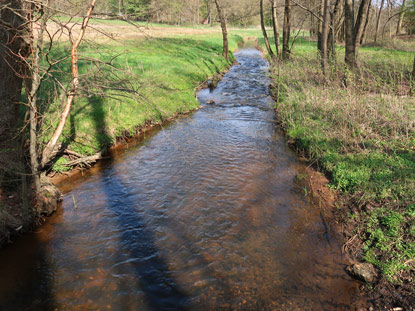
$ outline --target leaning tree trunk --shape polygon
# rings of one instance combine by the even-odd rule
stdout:
[[[401,8],[399,15],[399,17],[397,27],[396,35],[398,35],[402,33],[402,25],[405,13],[406,5],[406,0],[403,0]]]
[[[222,31],[223,41],[223,53],[222,51],[223,58],[224,56],[227,61],[229,58],[229,52],[228,35],[227,31],[226,20],[222,9],[219,0],[215,0],[215,2],[218,14],[220,21]]]
[[[88,24],[93,12],[95,4],[97,0],[90,0],[90,6],[84,19],[83,20],[80,32],[75,42],[71,37],[72,47],[71,55],[72,65],[72,81],[71,90],[69,91],[63,111],[62,111],[60,120],[51,138],[45,147],[42,154],[41,164],[41,168],[43,168],[51,161],[59,139],[62,133],[71,109],[72,104],[74,99],[77,94],[79,86],[79,82],[78,49],[84,37]]]
[[[368,8],[370,4],[371,0],[361,0],[355,24],[354,31],[354,39],[355,49],[356,59],[357,57],[357,53],[360,46],[361,39],[363,35],[364,30],[364,26],[368,12]]]
[[[290,49],[289,45],[290,35],[290,14],[291,16],[290,0],[285,0],[284,16],[283,31],[283,48],[282,55],[284,59],[286,59],[290,58]]]
[[[16,180],[19,172],[23,173],[23,166],[20,160],[21,158],[19,148],[18,129],[19,109],[22,90],[22,85],[26,72],[26,65],[25,60],[29,52],[30,34],[27,22],[25,19],[27,15],[24,2],[15,0],[5,0],[0,5],[0,101],[0,187],[2,187],[11,180]]]
[[[276,54],[278,58],[279,58],[281,54],[280,49],[280,43],[279,30],[277,12],[277,0],[272,0],[272,16],[273,28],[276,51]]]
[[[267,33],[265,26],[263,10],[263,0],[260,0],[260,11],[261,27],[263,34],[264,39],[266,48],[269,55],[273,58],[274,58],[274,54],[270,46]]]
[[[378,13],[376,23],[375,33],[374,40],[375,44],[377,41],[377,37],[380,23],[380,19],[381,15],[385,0],[382,0],[381,3]]]
[[[363,30],[363,33],[360,40],[360,45],[364,44],[366,39],[367,27],[369,23],[370,17],[371,6],[371,2],[370,0],[367,11],[366,19]]]

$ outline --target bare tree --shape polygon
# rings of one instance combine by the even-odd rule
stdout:
[[[211,2],[210,0],[206,0],[206,7],[207,15],[205,20],[207,24],[211,24]]]
[[[41,194],[41,186],[39,165],[38,152],[38,146],[37,142],[38,138],[38,117],[37,98],[38,92],[42,83],[42,78],[40,72],[40,65],[43,46],[44,33],[46,29],[49,1],[47,0],[43,3],[41,0],[35,2],[29,15],[30,19],[31,31],[33,32],[37,25],[40,17],[40,25],[38,28],[36,36],[31,36],[35,39],[31,42],[32,58],[32,62],[29,66],[31,71],[30,78],[26,80],[27,98],[27,103],[29,111],[29,132],[30,140],[29,147],[31,170],[33,181],[37,194]]]
[[[381,15],[384,5],[385,0],[381,0],[380,8],[379,8],[376,21],[375,33],[374,40],[375,44],[377,42],[377,38],[379,27]]]
[[[58,140],[61,135],[70,112],[71,107],[78,90],[79,84],[78,54],[78,48],[82,41],[86,31],[87,27],[95,6],[96,0],[90,0],[90,6],[85,17],[84,18],[82,23],[81,30],[76,40],[72,37],[72,33],[70,33],[70,39],[72,46],[71,54],[72,66],[72,83],[71,90],[68,92],[65,106],[62,112],[60,120],[51,138],[45,147],[42,154],[41,166],[44,167],[48,163],[49,163],[53,156],[53,153],[57,145]]]
[[[215,2],[218,14],[220,21],[222,31],[223,41],[223,50],[222,54],[226,59],[227,61],[229,58],[229,48],[228,37],[226,21],[225,16],[223,10],[221,6],[220,0],[215,0]]]
[[[286,59],[290,58],[290,48],[289,44],[291,28],[291,13],[290,0],[285,0],[284,12],[283,33],[283,45],[282,56],[285,60]]]
[[[365,24],[363,30],[362,37],[361,35],[360,45],[364,44],[366,38],[367,28],[369,23],[370,17],[371,7],[371,3],[370,1],[368,8],[366,18]]]
[[[276,50],[276,54],[279,59],[281,54],[280,47],[279,27],[278,25],[277,6],[277,0],[271,0],[272,8],[272,18],[273,26],[274,38]]]
[[[405,13],[406,8],[406,4],[407,0],[403,0],[399,14],[399,17],[397,27],[396,34],[398,35],[402,33],[402,25]]]
[[[321,63],[323,72],[326,73],[328,64],[328,37],[329,33],[330,17],[330,11],[329,13],[330,5],[330,0],[324,0],[324,6],[323,21],[322,25],[321,42]]]
[[[344,24],[345,30],[345,61],[349,68],[357,68],[357,55],[360,44],[362,34],[370,0],[361,0],[359,5],[358,12],[356,19],[355,20],[354,7],[354,0],[345,0],[345,20]]]
[[[260,0],[260,11],[261,27],[263,34],[265,44],[268,54],[273,58],[274,58],[274,54],[271,48],[268,38],[267,32],[265,26],[264,17],[263,0]]]

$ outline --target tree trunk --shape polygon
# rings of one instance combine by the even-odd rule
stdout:
[[[23,166],[20,159],[18,132],[19,106],[21,95],[23,79],[27,71],[25,60],[29,52],[30,33],[26,19],[26,8],[22,1],[12,0],[2,1],[0,9],[0,83],[0,186],[2,186],[10,180],[17,179],[17,172],[23,173]]]
[[[331,57],[335,63],[336,61],[336,45],[335,47],[336,39],[336,21],[339,15],[341,0],[336,0],[334,4],[334,8],[330,11],[330,26],[331,26],[329,30],[328,44],[329,54],[331,53]]]
[[[222,31],[223,41],[223,50],[222,54],[224,58],[225,57],[226,60],[229,60],[229,54],[228,35],[227,31],[226,20],[223,11],[221,7],[220,2],[219,0],[215,0],[215,2],[218,14],[220,21]]]
[[[361,0],[358,11],[356,22],[354,22],[354,0],[345,0],[345,51],[345,61],[350,69],[357,68],[357,53],[359,48],[367,13],[370,0]]]
[[[279,58],[281,54],[280,51],[280,45],[279,30],[277,12],[277,0],[272,0],[272,16],[273,26],[274,38],[276,50],[276,54],[278,58]]]
[[[207,17],[207,22],[210,26],[211,22],[211,9],[210,0],[206,0]]]
[[[38,128],[37,95],[41,85],[40,68],[41,55],[43,46],[43,36],[46,28],[47,14],[44,10],[47,9],[49,0],[45,2],[45,7],[41,7],[39,12],[35,15],[43,15],[41,19],[41,24],[37,32],[37,38],[35,44],[32,45],[33,55],[33,59],[31,67],[31,80],[30,86],[26,86],[28,95],[27,98],[29,110],[30,130],[30,143],[29,150],[31,166],[31,170],[33,181],[37,194],[40,194],[42,190],[41,188],[39,164],[38,143],[37,144]],[[35,23],[33,13],[31,15],[31,27],[33,32]]]
[[[375,33],[374,40],[375,44],[377,42],[377,38],[380,22],[381,15],[385,0],[382,0],[381,3],[378,13],[376,23]]]
[[[321,42],[321,62],[322,68],[324,75],[327,71],[328,63],[328,36],[329,32],[330,16],[329,10],[330,4],[330,0],[324,0],[323,21],[322,25]]]
[[[371,1],[370,0],[367,12],[365,24],[363,30],[362,36],[360,40],[360,45],[364,44],[366,38],[367,28],[370,18],[371,5]]]
[[[283,33],[283,47],[282,56],[285,60],[290,58],[290,49],[289,45],[290,35],[290,14],[291,16],[290,0],[285,0],[284,14]]]
[[[260,0],[260,13],[261,27],[265,43],[266,48],[269,55],[273,58],[274,58],[274,54],[270,46],[267,33],[265,26],[264,20],[263,9],[263,0]]]
[[[412,80],[415,81],[415,55],[414,57],[413,67],[412,74]]]
[[[310,31],[309,29],[310,36],[311,38],[315,36],[314,15],[310,13]]]
[[[406,5],[406,0],[403,0],[401,8],[399,15],[399,17],[397,27],[396,35],[398,35],[402,33],[402,25],[405,13]]]
[[[320,0],[319,17],[320,17],[318,20],[317,39],[317,47],[319,52],[321,53],[322,49],[322,34],[323,24],[324,6],[325,0]]]
[[[355,52],[355,47],[353,38],[354,30],[354,17],[353,4],[353,0],[345,0],[345,19],[344,23],[345,33],[345,61],[349,68],[357,68],[357,62]]]
[[[357,53],[360,45],[361,38],[363,34],[364,25],[368,11],[368,8],[370,4],[371,0],[361,0],[355,25],[354,30],[354,40],[356,57],[357,57]]]

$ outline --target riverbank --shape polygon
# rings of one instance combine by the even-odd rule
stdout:
[[[172,33],[160,37],[146,38],[142,34],[134,40],[114,40],[84,45],[81,50],[80,72],[82,79],[82,90],[74,103],[61,140],[62,152],[57,155],[47,173],[51,176],[72,173],[75,168],[85,169],[106,155],[107,150],[135,136],[145,133],[150,129],[197,109],[199,104],[195,97],[196,88],[208,80],[218,81],[220,77],[232,64],[234,60],[232,53],[228,62],[221,56],[222,48],[222,38],[219,30],[209,30],[210,34],[186,32],[186,37]],[[0,204],[0,246],[9,244],[15,237],[33,229],[43,222],[45,215],[35,212],[30,202],[26,202],[26,208],[19,199],[20,194],[2,189]],[[60,94],[56,92],[55,80],[45,80],[39,96],[41,101],[49,103],[45,112],[45,130],[41,139],[46,142],[54,125],[59,119],[60,109]],[[70,81],[62,74],[70,71],[70,61],[62,61],[55,73],[61,76],[63,84]],[[230,35],[230,51],[236,50],[239,43],[243,41],[241,35]],[[61,45],[51,52],[51,58],[66,53],[67,46]],[[129,32],[138,31],[135,27],[130,26]],[[106,37],[101,34],[101,39]]]
[[[413,84],[409,78],[413,55],[409,52],[378,47],[363,47],[360,52],[361,74],[358,78],[344,71],[340,57],[338,65],[327,76],[323,76],[316,60],[316,43],[301,40],[297,42],[293,59],[273,68],[274,82],[279,84],[280,94],[276,108],[280,124],[286,133],[288,141],[300,152],[306,156],[311,164],[331,179],[329,186],[340,193],[337,205],[337,218],[345,238],[344,251],[353,262],[368,262],[375,267],[377,274],[373,283],[366,283],[366,292],[373,302],[375,308],[382,310],[391,307],[403,307],[410,311],[415,303],[415,213],[415,171],[414,100],[412,92]],[[346,74],[347,87],[343,86]]]

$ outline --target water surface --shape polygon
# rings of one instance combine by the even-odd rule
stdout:
[[[0,305],[2,310],[282,310],[348,310],[356,291],[356,284],[346,275],[338,246],[326,230],[321,220],[319,208],[310,203],[295,177],[301,165],[276,128],[269,91],[268,65],[257,50],[247,49],[236,54],[240,64],[233,67],[214,91],[204,90],[197,95],[204,108],[194,114],[152,134],[149,138],[110,159],[87,176],[62,187],[65,192],[62,208],[36,233],[25,237],[0,253]]]

